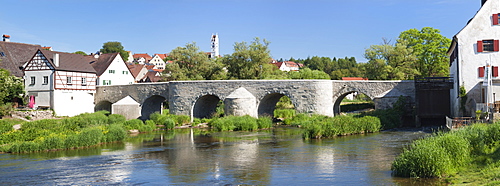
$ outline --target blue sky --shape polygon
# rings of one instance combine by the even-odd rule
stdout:
[[[167,53],[175,48],[195,41],[202,51],[210,51],[210,35],[218,32],[220,40],[220,51],[221,55],[233,53],[234,42],[250,42],[256,37],[270,41],[271,56],[276,59],[305,58],[309,56],[346,57],[356,57],[358,62],[366,61],[363,56],[365,49],[372,45],[382,44],[382,37],[395,41],[400,32],[413,28],[432,27],[440,30],[445,37],[452,38],[480,8],[480,0],[304,0],[36,0],[2,0],[0,15],[0,34],[9,34],[12,42],[36,44],[44,46],[51,46],[57,51],[69,52],[82,51],[89,53],[98,51],[106,41],[120,41],[125,49],[137,53]]]

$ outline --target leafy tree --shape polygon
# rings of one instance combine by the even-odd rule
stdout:
[[[265,72],[271,70],[272,66],[268,65],[271,60],[270,51],[268,47],[270,42],[264,39],[262,42],[259,38],[255,38],[253,42],[248,45],[246,42],[236,43],[234,45],[234,50],[233,54],[229,55],[223,57],[222,62],[227,68],[228,77],[231,79],[265,79]]]
[[[205,52],[200,51],[199,47],[194,43],[189,43],[184,47],[178,47],[171,51],[169,58],[174,62],[171,64],[167,64],[165,68],[164,72],[168,73],[165,80],[169,81],[174,80],[206,80],[225,79],[225,74],[222,65],[217,59],[211,60]]]
[[[112,42],[107,42],[103,44],[102,49],[100,49],[100,52],[104,54],[109,53],[114,53],[119,52],[121,56],[124,60],[128,59],[129,55],[129,53],[128,52],[124,50],[124,48],[120,42],[114,41],[110,41]]]
[[[76,54],[87,55],[85,52],[81,51],[77,51],[73,53]]]
[[[14,99],[19,99],[23,100],[21,94],[25,94],[24,89],[23,80],[14,76],[10,75],[9,71],[5,69],[0,69],[0,117],[9,114],[9,113],[12,109],[12,103],[16,100]]]
[[[366,64],[363,65],[366,75],[369,79],[384,80],[403,80],[412,79],[420,73],[415,69],[416,58],[413,53],[412,48],[407,47],[405,42],[399,43],[392,45],[386,40],[384,40],[384,44],[380,45],[373,45],[365,51],[365,58],[369,60]]]
[[[449,66],[448,59],[447,50],[451,43],[451,40],[441,35],[439,30],[431,27],[425,27],[420,30],[414,29],[410,29],[401,33],[398,38],[397,42],[400,43],[406,44],[407,47],[412,49],[413,53],[416,57],[417,61],[415,67],[421,76],[431,77],[429,76],[448,76],[449,71],[448,64]]]
[[[293,71],[289,72],[289,77],[291,77],[293,79],[330,79],[330,76],[326,73],[322,71],[318,70],[312,70],[308,68],[303,68],[299,71]]]

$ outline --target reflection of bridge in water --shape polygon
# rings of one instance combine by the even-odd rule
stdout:
[[[208,80],[206,81],[178,81],[159,83],[151,83],[111,86],[98,86],[95,98],[96,110],[108,110],[114,114],[121,114],[129,118],[136,118],[147,119],[151,113],[160,112],[164,101],[168,103],[171,114],[182,115],[189,115],[198,118],[210,117],[217,107],[218,101],[223,101],[226,115],[249,115],[255,117],[266,115],[272,115],[276,104],[282,96],[288,96],[298,113],[314,113],[329,116],[340,114],[340,103],[345,96],[354,92],[362,93],[374,100],[376,109],[384,109],[390,107],[401,96],[408,97],[413,104],[415,97],[415,87],[413,81],[348,81],[326,80]]]

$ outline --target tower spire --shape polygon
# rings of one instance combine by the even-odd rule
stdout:
[[[219,56],[219,41],[218,34],[216,33],[214,34],[212,34],[211,41],[211,51],[210,58],[215,58]]]

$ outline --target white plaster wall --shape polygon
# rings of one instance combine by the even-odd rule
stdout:
[[[154,69],[165,69],[165,62],[157,55],[155,55],[150,61],[149,63],[155,65]]]
[[[57,99],[54,99],[54,104],[53,108],[57,116],[74,116],[83,113],[90,113],[94,112],[94,96],[93,96],[95,92],[85,91],[74,91],[54,90],[54,97]]]
[[[134,81],[134,77],[133,77],[125,63],[120,56],[117,55],[117,56],[113,61],[108,67],[106,70],[98,79],[99,82],[98,85],[103,85],[103,80],[111,80],[111,85],[121,85],[132,84]],[[115,73],[109,73],[109,70],[115,70]],[[122,72],[126,72],[125,74]]]
[[[481,8],[467,26],[460,31],[456,36],[458,40],[459,77],[455,77],[455,81],[457,81],[466,88],[469,99],[473,99],[478,103],[482,102],[481,97],[481,89],[479,83],[483,81],[484,78],[478,78],[478,67],[485,66],[487,61],[491,61],[492,66],[500,66],[500,52],[477,52],[477,41],[482,40],[494,39],[495,40],[500,40],[500,25],[492,25],[492,15],[495,14],[500,13],[500,0],[488,0]],[[452,113],[458,114],[459,103],[457,103],[458,99],[454,99],[459,95],[456,95],[457,90],[455,89],[451,91],[452,101]],[[455,63],[450,68],[452,74],[456,67]],[[498,76],[496,79],[500,79]],[[497,97],[496,100],[500,100]]]

